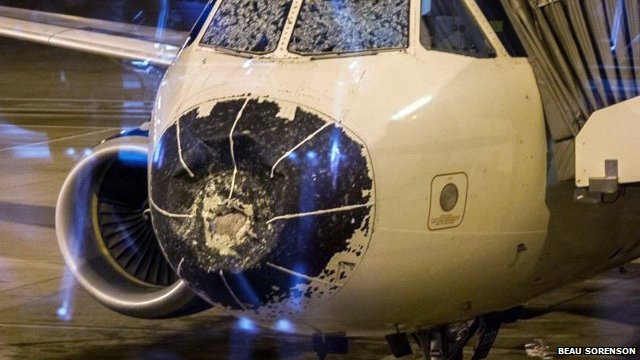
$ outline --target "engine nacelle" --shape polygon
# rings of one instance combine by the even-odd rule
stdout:
[[[192,292],[176,274],[167,262],[155,236],[149,213],[147,172],[148,138],[134,133],[133,136],[123,136],[108,140],[97,146],[91,154],[80,161],[72,170],[66,179],[59,196],[56,211],[56,228],[59,246],[67,265],[83,288],[104,305],[122,314],[143,318],[165,318],[191,314],[211,307]]]

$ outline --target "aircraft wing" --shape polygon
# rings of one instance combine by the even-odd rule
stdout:
[[[58,14],[0,6],[0,35],[12,38],[35,42],[92,53],[110,56],[124,59],[145,60],[155,64],[170,65],[176,56],[189,33],[143,26]]]

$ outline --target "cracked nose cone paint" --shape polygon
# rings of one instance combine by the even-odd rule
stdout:
[[[297,313],[330,296],[343,286],[360,262],[369,244],[374,207],[374,185],[371,164],[365,144],[347,129],[324,115],[298,105],[268,98],[239,97],[206,102],[181,115],[161,136],[155,148],[151,172],[152,217],[156,234],[169,261],[182,279],[197,293],[218,305],[241,312],[252,310],[251,315],[272,320]]]

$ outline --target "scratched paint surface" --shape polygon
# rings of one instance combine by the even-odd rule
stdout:
[[[262,98],[238,98],[207,102],[185,113],[162,135],[154,153],[151,176],[151,195],[155,206],[152,214],[156,232],[170,263],[193,288],[212,302],[234,310],[251,309],[256,316],[275,318],[284,314],[294,314],[333,294],[346,282],[366,251],[371,233],[374,193],[371,167],[365,146],[346,129],[329,119],[299,106]],[[296,112],[282,111],[293,107]]]

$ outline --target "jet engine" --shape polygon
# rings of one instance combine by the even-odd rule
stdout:
[[[149,209],[147,175],[148,133],[140,129],[105,141],[98,146],[73,168],[63,185],[56,208],[56,226],[59,245],[67,265],[83,288],[104,305],[122,314],[143,318],[165,318],[191,314],[211,307],[193,293],[176,274],[166,260],[154,233]]]

